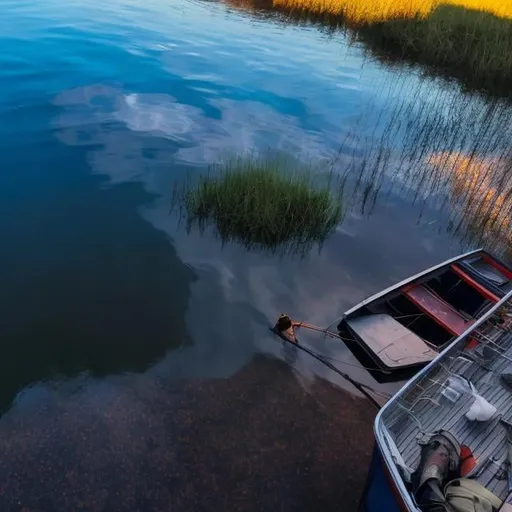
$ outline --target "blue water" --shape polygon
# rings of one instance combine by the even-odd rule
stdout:
[[[198,173],[232,153],[273,149],[318,163],[365,152],[363,146],[346,138],[364,117],[361,133],[372,133],[372,123],[391,98],[409,98],[411,86],[422,82],[421,74],[406,71],[401,88],[394,90],[396,71],[374,61],[341,34],[330,35],[317,27],[287,25],[276,16],[255,16],[219,3],[181,1],[0,1],[2,24],[0,30],[0,237],[1,384],[0,391],[0,510],[171,510],[159,499],[160,479],[158,447],[172,460],[174,428],[177,395],[184,401],[182,384],[234,377],[262,354],[286,360],[267,327],[281,310],[323,326],[335,321],[342,311],[370,293],[461,250],[462,242],[439,227],[443,218],[396,194],[376,205],[370,216],[355,208],[321,250],[315,249],[304,259],[249,252],[235,245],[222,246],[212,231],[187,233],[171,210],[173,184],[187,173]],[[319,365],[299,356],[285,379],[274,382],[276,396],[284,382],[307,390],[317,374],[346,387]],[[343,346],[314,338],[315,347],[351,364],[358,363]],[[363,369],[344,367],[356,377],[373,382]],[[200,401],[192,409],[191,430],[204,406]],[[234,426],[226,412],[221,433]],[[273,363],[262,363],[257,372],[271,372]],[[187,500],[171,509],[192,510]],[[176,485],[178,495],[187,485],[186,478]],[[253,403],[248,398],[244,414],[250,415]],[[143,501],[126,494],[132,488]],[[262,446],[269,441],[262,429]],[[198,458],[197,468],[208,463]]]

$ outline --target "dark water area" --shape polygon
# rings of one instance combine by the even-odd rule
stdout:
[[[346,510],[356,510],[370,456],[373,412],[363,401],[340,391],[325,381],[316,381],[308,390],[298,385],[291,369],[280,361],[259,356],[236,375],[227,379],[182,381],[141,377],[116,377],[98,384],[60,386],[52,392],[39,390],[36,404],[6,414],[2,421],[0,476],[2,482],[1,499],[3,510],[311,510],[320,507],[335,511],[342,502]]]
[[[492,134],[482,138],[482,126],[505,125],[509,107],[500,104],[486,117],[487,104],[412,71],[399,72],[367,59],[364,50],[338,34],[327,34],[311,26],[288,26],[272,16],[261,19],[218,3],[192,2],[49,2],[0,0],[3,22],[0,32],[0,233],[3,242],[0,257],[0,376],[0,507],[1,511],[136,510],[307,510],[318,508],[355,510],[371,453],[373,408],[348,383],[304,353],[289,354],[267,329],[281,311],[322,326],[335,323],[343,311],[368,295],[478,243],[468,234],[483,211],[469,211],[457,230],[461,209],[451,208],[450,191],[464,195],[465,183],[441,179],[454,173],[440,166],[433,188],[426,185],[423,157],[411,151],[467,153],[480,140],[479,159],[506,162],[508,148]],[[222,245],[212,230],[187,232],[171,209],[174,184],[233,153],[271,149],[333,168],[347,178],[346,219],[321,249],[314,248],[305,258],[247,251],[236,245]],[[350,375],[388,393],[397,385],[376,383],[347,348],[336,341],[305,334],[301,339]],[[442,131],[432,118],[438,110],[449,120],[450,106],[475,120],[470,131],[454,132],[449,124]],[[506,253],[508,228],[493,216],[483,229]],[[478,186],[506,189],[493,167]],[[491,195],[491,214],[496,203],[506,212],[506,196]],[[444,145],[430,134],[443,133]]]

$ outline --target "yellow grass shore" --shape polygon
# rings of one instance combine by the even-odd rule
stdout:
[[[490,13],[499,17],[512,18],[512,0],[273,0],[273,6],[284,9],[303,10],[314,13],[320,14],[339,15],[354,23],[362,24],[385,21],[392,19],[397,19],[425,18],[440,5],[454,5]]]
[[[489,97],[512,99],[512,0],[224,0],[237,8],[260,11],[265,10],[276,10],[293,20],[310,21],[334,28],[342,26],[351,30],[356,39],[381,60],[387,63],[400,61],[422,66],[430,73],[451,80],[455,79],[468,91],[481,93]]]

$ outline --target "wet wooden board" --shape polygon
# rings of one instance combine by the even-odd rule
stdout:
[[[432,291],[424,286],[420,285],[412,285],[403,288],[402,293],[420,309],[452,334],[458,336],[464,333],[475,320],[467,320],[456,310]]]
[[[349,327],[363,342],[366,346],[386,367],[394,369],[428,362],[436,357],[437,353],[433,350],[418,336],[387,314],[374,314],[355,318],[347,321]]]

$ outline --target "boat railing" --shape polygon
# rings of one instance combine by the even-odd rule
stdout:
[[[383,454],[389,471],[410,512],[418,510],[412,497],[406,489],[402,476],[395,463],[389,444],[389,438],[395,439],[397,430],[403,433],[407,428],[410,435],[415,435],[419,438],[428,434],[418,418],[423,408],[441,408],[453,406],[452,397],[453,388],[450,384],[450,379],[480,380],[483,374],[490,378],[497,378],[489,369],[490,364],[500,358],[512,360],[506,353],[512,346],[512,310],[510,306],[512,292],[510,292],[453,342],[437,357],[409,382],[385,405],[376,418],[375,431],[377,442]],[[468,393],[467,400],[458,400],[458,408],[465,408],[471,401]]]
[[[472,332],[471,336],[478,344],[471,348],[463,347],[445,355],[431,371],[424,374],[407,393],[400,396],[396,401],[397,409],[389,416],[385,420],[387,426],[392,432],[394,426],[398,423],[403,426],[404,414],[413,419],[421,432],[423,428],[415,413],[420,404],[426,407],[443,407],[443,399],[449,406],[453,390],[452,381],[463,378],[469,381],[480,371],[486,372],[489,378],[494,374],[490,367],[493,361],[499,358],[503,358],[512,362],[512,358],[505,353],[512,347],[512,334],[504,336],[507,328],[494,324],[488,325],[487,323]]]

